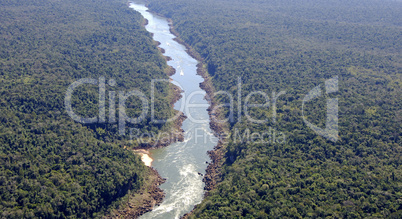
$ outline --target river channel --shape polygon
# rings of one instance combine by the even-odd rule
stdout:
[[[201,76],[197,75],[197,67],[198,61],[191,57],[187,52],[184,46],[173,40],[176,37],[170,32],[168,20],[164,18],[149,12],[144,4],[138,3],[131,3],[129,7],[142,14],[141,15],[149,21],[145,28],[148,32],[153,33],[153,39],[161,43],[159,46],[165,50],[164,55],[172,58],[167,64],[176,69],[176,74],[171,77],[173,83],[179,86],[183,90],[182,97],[175,105],[175,109],[182,111],[188,117],[183,123],[182,128],[185,132],[184,141],[175,143],[168,146],[150,151],[150,155],[153,160],[152,165],[165,180],[167,181],[159,187],[164,190],[166,196],[163,202],[152,210],[140,218],[178,218],[186,213],[190,212],[194,206],[202,201],[204,193],[204,185],[202,179],[210,159],[206,152],[212,150],[217,143],[217,141],[209,127],[208,102],[204,99],[205,93],[198,85],[204,80]]]

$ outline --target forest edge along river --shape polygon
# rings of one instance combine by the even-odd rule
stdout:
[[[148,21],[145,27],[148,32],[152,33],[153,39],[161,44],[159,45],[165,56],[170,57],[167,61],[168,65],[174,68],[177,72],[171,78],[171,82],[182,89],[182,98],[173,105],[175,109],[183,112],[187,118],[182,125],[184,132],[184,137],[183,141],[170,144],[168,147],[163,147],[151,150],[147,153],[142,153],[143,159],[153,159],[152,166],[166,181],[159,187],[165,192],[165,197],[162,202],[154,207],[152,211],[141,216],[141,218],[178,218],[191,211],[195,205],[201,202],[205,193],[204,187],[210,188],[211,180],[203,180],[207,167],[211,169],[211,160],[208,151],[213,159],[215,156],[211,155],[211,151],[218,144],[218,140],[210,128],[210,116],[208,112],[210,105],[206,99],[206,92],[200,88],[200,84],[204,84],[203,88],[210,87],[205,85],[204,78],[199,75],[202,67],[197,60],[189,55],[186,46],[180,44],[176,38],[172,33],[167,19],[149,12],[147,7],[143,4],[130,2],[130,8],[140,13]]]

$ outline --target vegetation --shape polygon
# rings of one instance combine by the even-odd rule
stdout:
[[[166,71],[167,67],[166,62],[156,48],[151,36],[142,26],[144,22],[140,14],[127,7],[126,1],[101,0],[97,1],[85,0],[58,1],[54,0],[32,0],[28,1],[0,0],[0,7],[0,187],[0,218],[83,218],[100,216],[109,208],[119,204],[119,200],[130,190],[134,192],[143,187],[145,175],[150,174],[138,156],[122,148],[129,145],[128,128],[137,128],[143,131],[164,129],[171,125],[152,124],[149,112],[143,123],[135,124],[127,123],[125,136],[118,134],[118,92],[141,91],[150,99],[150,89],[151,79],[167,79]],[[84,78],[100,80],[103,76],[106,81],[106,123],[86,124],[78,123],[68,116],[64,104],[67,88],[74,82]],[[97,116],[99,108],[99,86],[84,84],[73,92],[72,105],[74,112],[83,117]],[[167,83],[158,83],[156,95],[156,118],[162,118],[173,113],[169,97],[171,93]],[[133,97],[126,101],[127,114],[131,117],[137,117],[142,107],[139,98]],[[116,123],[108,117],[110,103],[116,105]],[[116,91],[115,104],[109,97],[109,91]],[[107,84],[112,79],[117,82],[113,87]]]
[[[285,143],[271,142],[265,137],[266,143],[236,140],[232,137],[225,147],[225,160],[221,173],[221,181],[203,202],[196,207],[191,217],[198,218],[350,218],[400,218],[402,214],[402,159],[401,128],[402,58],[401,25],[402,3],[397,1],[332,1],[254,0],[248,1],[230,0],[148,0],[150,9],[172,19],[175,31],[200,55],[216,89],[230,92],[235,100],[235,107],[238,100],[238,76],[242,82],[242,104],[250,92],[262,91],[271,98],[273,92],[286,91],[276,100],[277,114],[274,122],[272,104],[268,108],[250,108],[250,115],[255,119],[267,119],[264,124],[255,124],[246,119],[243,109],[239,118],[236,106],[233,114],[235,119],[230,124],[231,137],[237,131],[243,134],[248,129],[252,133],[262,133],[272,129],[287,136]],[[321,85],[323,95],[307,103],[304,107],[304,114],[309,122],[325,128],[326,118],[326,98],[339,98],[339,141],[332,142],[316,134],[303,123],[302,104],[304,96],[315,87]],[[335,76],[339,77],[339,89],[337,93],[325,94],[324,82]],[[251,102],[265,104],[263,96],[255,95]],[[221,95],[216,99],[222,103],[228,102],[228,95]],[[225,114],[228,119],[230,112],[226,106]]]

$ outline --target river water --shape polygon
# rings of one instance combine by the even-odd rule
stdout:
[[[144,4],[138,3],[131,3],[129,7],[142,14],[143,17],[148,20],[147,31],[154,34],[153,36],[154,40],[160,42],[160,47],[165,50],[165,55],[172,58],[167,64],[176,69],[176,74],[171,77],[173,83],[184,89],[183,98],[174,105],[175,109],[182,111],[188,117],[183,123],[182,127],[185,132],[184,141],[172,144],[166,147],[153,150],[149,153],[153,160],[152,165],[162,177],[167,179],[165,183],[159,187],[164,190],[166,195],[165,199],[160,205],[155,207],[152,212],[145,214],[140,218],[178,218],[186,213],[190,212],[194,206],[202,201],[204,193],[204,184],[202,181],[203,177],[199,173],[204,174],[210,159],[206,151],[212,150],[217,143],[217,141],[209,127],[209,116],[207,112],[208,102],[204,99],[205,93],[198,85],[204,80],[201,76],[197,75],[197,61],[188,55],[184,46],[173,40],[176,37],[170,33],[169,27],[167,19],[148,12]]]

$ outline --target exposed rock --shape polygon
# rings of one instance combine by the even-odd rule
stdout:
[[[140,192],[133,196],[129,198],[128,202],[126,205],[126,207],[121,210],[116,210],[109,215],[104,218],[110,219],[127,218],[137,218],[147,212],[152,211],[154,207],[158,205],[162,202],[165,195],[163,191],[158,186],[165,182],[165,179],[161,178],[155,169],[150,168],[150,174],[147,179],[151,181],[143,189],[144,192]]]

